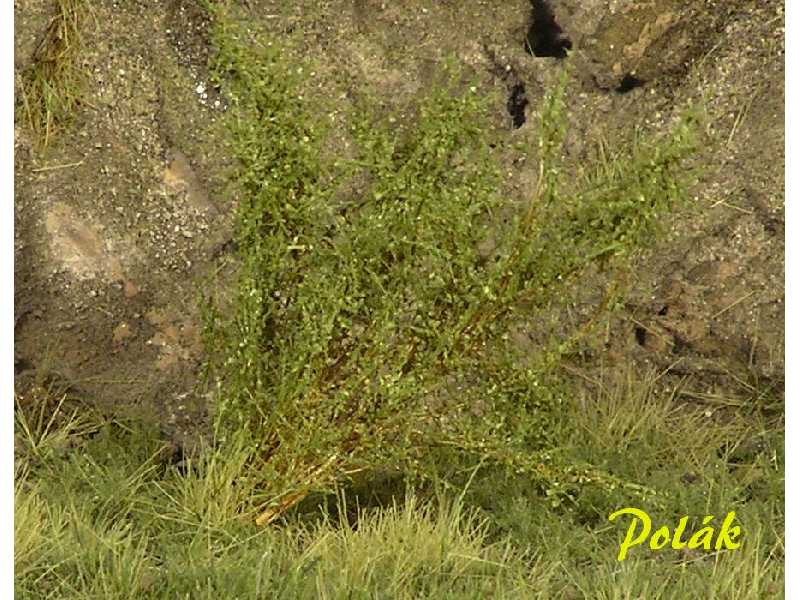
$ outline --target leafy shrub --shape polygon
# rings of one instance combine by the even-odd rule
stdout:
[[[584,191],[569,195],[560,193],[561,145],[567,122],[564,96],[566,73],[545,100],[540,120],[538,189],[525,207],[515,207],[513,223],[491,258],[481,255],[477,247],[507,208],[498,193],[499,163],[487,143],[487,104],[471,88],[464,89],[454,68],[445,69],[446,79],[420,102],[416,124],[401,133],[376,121],[364,107],[352,111],[350,133],[356,156],[332,159],[323,150],[327,130],[302,92],[302,69],[291,65],[275,42],[244,42],[244,33],[223,16],[216,35],[215,73],[231,99],[230,130],[237,158],[238,244],[241,259],[237,292],[228,317],[213,300],[208,302],[206,336],[212,372],[220,388],[217,424],[219,437],[244,431],[254,449],[252,468],[259,473],[264,499],[274,505],[261,518],[270,520],[312,491],[325,488],[354,473],[390,463],[424,476],[430,467],[431,448],[448,448],[525,473],[557,499],[576,486],[592,482],[613,487],[620,483],[594,469],[560,461],[555,450],[563,423],[563,390],[555,371],[571,340],[559,340],[525,363],[514,359],[514,349],[505,340],[509,321],[523,300],[545,303],[595,259],[628,255],[652,236],[667,210],[683,195],[682,160],[693,148],[692,120],[682,122],[664,141],[638,145],[629,160],[602,163]],[[370,183],[358,196],[342,198],[335,191],[353,177]]]

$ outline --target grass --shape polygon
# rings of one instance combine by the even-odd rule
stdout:
[[[276,527],[258,527],[241,510],[247,488],[240,479],[248,448],[211,450],[207,461],[181,469],[165,460],[157,435],[140,424],[113,421],[91,413],[78,417],[67,403],[58,403],[51,423],[41,423],[33,406],[21,403],[16,412],[19,450],[15,491],[15,564],[17,597],[126,598],[250,598],[420,598],[584,598],[757,598],[780,597],[783,573],[782,434],[767,424],[733,416],[728,423],[705,423],[702,408],[694,412],[678,404],[675,395],[658,395],[655,375],[643,379],[609,377],[596,392],[569,410],[577,425],[571,448],[628,477],[644,477],[675,498],[659,511],[645,506],[656,521],[675,524],[679,515],[701,516],[736,510],[745,539],[741,549],[718,553],[634,550],[624,563],[615,560],[624,529],[608,523],[607,515],[627,502],[625,497],[579,497],[577,507],[555,506],[529,485],[529,481],[486,466],[465,474],[461,487],[432,486],[402,489],[383,504],[370,503],[347,487],[326,498],[333,510],[307,510],[285,515]]]
[[[90,6],[86,0],[55,0],[55,12],[35,50],[30,64],[22,74],[20,94],[20,105],[23,116],[41,147],[47,146],[58,129],[68,122],[80,101],[80,91],[81,74],[76,62],[80,45],[80,33],[83,22],[90,12]]]
[[[488,106],[452,63],[407,119],[386,119],[365,96],[348,108],[346,128],[329,127],[325,101],[307,92],[303,73],[311,70],[275,42],[242,27],[223,5],[216,5],[212,72],[229,99],[227,144],[237,160],[229,189],[238,202],[238,273],[233,285],[205,297],[207,380],[216,390],[213,446],[197,459],[173,465],[155,433],[140,423],[108,419],[60,400],[20,399],[16,412],[17,453],[15,551],[18,597],[351,598],[605,598],[666,597],[761,598],[780,595],[783,572],[783,429],[774,401],[754,384],[751,395],[712,412],[701,402],[687,403],[684,385],[663,390],[663,374],[616,369],[587,387],[571,378],[564,360],[590,344],[624,298],[624,267],[658,235],[666,216],[679,209],[693,175],[685,167],[696,148],[697,115],[691,113],[657,140],[637,136],[615,156],[604,152],[577,178],[560,159],[566,126],[565,72],[542,104],[537,147],[526,149],[539,166],[537,189],[526,199],[502,196],[501,152],[511,152],[486,125]],[[672,528],[686,514],[695,529],[704,517],[735,511],[744,531],[741,549],[714,553],[637,548],[621,564],[615,557],[624,531],[607,517],[622,506],[637,506]],[[521,351],[508,333],[519,320],[545,325],[549,314],[570,301],[588,270],[602,271],[608,289],[593,318],[546,334],[533,350]]]

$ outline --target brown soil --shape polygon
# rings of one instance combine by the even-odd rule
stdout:
[[[273,35],[300,35],[302,52],[318,66],[308,85],[323,96],[335,81],[342,105],[367,94],[387,107],[409,108],[431,82],[442,59],[452,54],[479,80],[479,91],[494,100],[497,127],[513,141],[535,144],[535,113],[567,47],[576,53],[568,92],[571,128],[566,149],[569,162],[579,169],[600,140],[613,150],[636,129],[662,131],[687,104],[703,99],[709,115],[706,146],[696,162],[705,168],[702,180],[693,191],[693,209],[674,217],[669,237],[635,263],[625,315],[609,325],[605,344],[588,350],[571,368],[590,381],[598,366],[629,362],[672,369],[673,375],[692,377],[685,389],[694,399],[722,398],[736,403],[762,393],[782,400],[784,203],[783,179],[784,21],[782,2],[573,0],[534,2],[328,0],[294,2],[251,0],[241,3],[260,26]],[[194,393],[202,355],[197,305],[199,295],[231,261],[225,250],[231,234],[233,202],[224,189],[229,154],[221,142],[220,117],[226,106],[207,81],[208,25],[195,0],[129,1],[93,0],[92,18],[85,22],[79,65],[88,76],[83,103],[71,124],[60,131],[46,151],[37,150],[23,122],[15,125],[15,362],[20,390],[34,380],[59,383],[108,410],[154,415],[178,438],[202,417],[204,404]],[[44,0],[15,1],[17,84],[52,14],[53,6]],[[594,313],[605,286],[602,275],[588,276],[577,305],[561,308],[556,320],[582,323]],[[535,182],[534,164],[509,164],[508,193],[524,195]],[[519,338],[536,339],[535,324],[521,323]]]

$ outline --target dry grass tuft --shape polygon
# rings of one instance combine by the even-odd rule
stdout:
[[[30,65],[22,75],[21,94],[22,112],[27,123],[42,147],[46,147],[54,134],[69,118],[75,108],[81,101],[78,89],[80,76],[76,66],[76,58],[80,44],[80,27],[89,10],[87,0],[56,0],[56,11],[35,51]]]

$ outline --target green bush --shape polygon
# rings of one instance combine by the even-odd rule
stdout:
[[[631,158],[601,163],[585,189],[568,195],[560,193],[561,145],[567,122],[564,93],[567,72],[545,101],[540,120],[538,188],[525,206],[510,208],[516,213],[491,258],[480,254],[478,247],[509,207],[498,192],[499,162],[488,144],[487,105],[470,87],[462,85],[455,67],[446,67],[443,79],[419,105],[415,124],[399,132],[376,119],[364,105],[351,111],[349,136],[355,156],[334,159],[325,154],[326,127],[302,92],[302,73],[274,42],[243,42],[244,33],[222,17],[216,35],[215,74],[230,98],[230,134],[238,163],[234,192],[238,202],[239,289],[226,311],[208,301],[206,336],[212,374],[219,386],[217,425],[219,438],[245,430],[253,447],[252,467],[263,483],[264,500],[278,505],[271,518],[313,490],[325,489],[353,473],[391,464],[425,477],[433,446],[504,464],[557,496],[571,485],[593,482],[614,487],[619,483],[589,467],[561,462],[554,454],[563,427],[563,390],[555,370],[571,339],[557,340],[523,365],[505,339],[509,322],[522,303],[544,304],[564,290],[565,282],[599,258],[624,257],[642,246],[683,191],[686,178],[681,162],[693,149],[692,121],[682,121],[670,135],[652,144],[636,144]],[[336,191],[352,180],[368,183],[360,194],[343,198]]]

